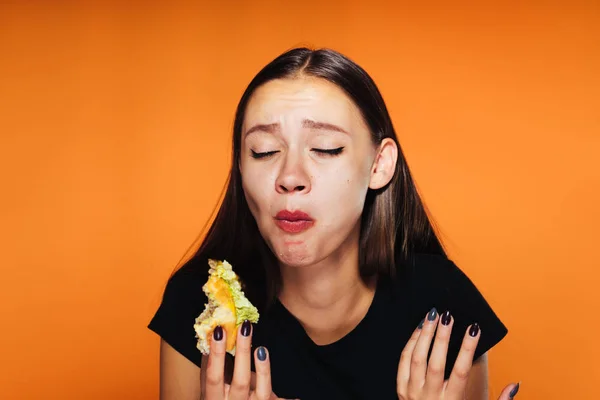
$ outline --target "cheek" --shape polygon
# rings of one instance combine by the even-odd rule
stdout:
[[[270,191],[266,189],[272,187],[271,177],[263,171],[255,171],[251,169],[243,170],[242,177],[242,185],[245,197],[249,207],[255,219],[259,218],[259,213],[263,213],[269,209],[269,197]]]
[[[322,181],[321,188],[321,199],[327,198],[326,202],[330,203],[328,208],[333,216],[339,217],[343,217],[339,222],[346,221],[351,222],[358,218],[362,212],[369,182],[369,174],[357,166],[350,168],[341,168],[330,175]]]

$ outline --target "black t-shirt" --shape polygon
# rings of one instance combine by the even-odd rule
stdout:
[[[321,399],[396,399],[396,377],[400,355],[407,341],[418,324],[434,306],[441,314],[447,310],[451,312],[454,322],[446,363],[446,378],[450,375],[468,325],[477,322],[481,329],[481,337],[475,355],[476,359],[500,341],[507,334],[507,330],[476,287],[452,261],[442,256],[420,254],[413,257],[411,262],[399,269],[396,279],[380,279],[371,305],[366,315],[356,328],[337,342],[323,346],[316,345],[305,332],[298,320],[277,300],[267,313],[262,313],[253,333],[253,348],[264,345],[270,352],[273,392],[282,398]],[[201,288],[208,278],[207,269],[182,269],[175,273],[167,284],[162,303],[148,326],[180,353],[197,365],[201,365],[201,353],[196,347],[194,320],[202,311],[207,300]]]

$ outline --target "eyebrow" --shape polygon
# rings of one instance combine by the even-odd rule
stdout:
[[[302,120],[302,127],[317,130],[321,130],[339,132],[350,135],[349,132],[342,128],[334,124],[324,122],[320,122],[307,119]],[[254,132],[258,132],[259,131],[273,134],[279,132],[281,128],[280,123],[273,123],[271,124],[258,124],[253,126],[245,132],[244,136],[246,136]]]

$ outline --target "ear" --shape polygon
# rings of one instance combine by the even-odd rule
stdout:
[[[390,138],[385,138],[379,146],[371,171],[371,176],[369,186],[372,189],[380,189],[390,182],[394,174],[398,156],[398,148],[395,142]]]

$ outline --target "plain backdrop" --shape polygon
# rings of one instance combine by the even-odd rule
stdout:
[[[331,47],[351,57],[371,73],[383,93],[420,190],[442,232],[451,256],[478,286],[511,332],[490,354],[491,393],[494,400],[505,383],[523,381],[519,399],[596,399],[600,377],[598,335],[598,234],[600,191],[600,9],[597,2],[458,2],[306,1],[298,2],[271,1],[171,2],[89,2],[41,1],[3,2],[0,9],[0,212],[2,257],[0,281],[0,399],[156,399],[158,395],[158,337],[145,328],[161,299],[166,280],[201,231],[217,203],[227,175],[233,115],[239,96],[256,72],[278,54],[294,46]]]

